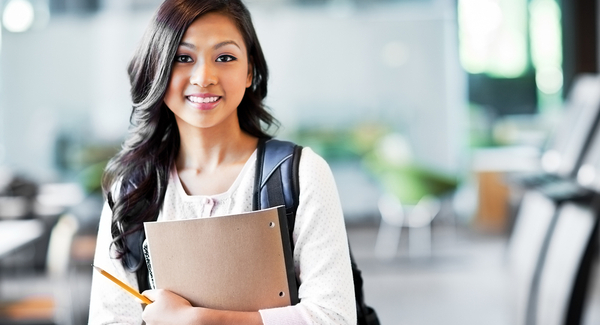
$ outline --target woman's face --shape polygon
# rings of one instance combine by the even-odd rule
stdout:
[[[189,26],[180,43],[173,64],[169,84],[163,101],[175,115],[180,132],[190,128],[239,127],[237,116],[237,108],[243,97],[246,88],[250,86],[252,82],[251,68],[248,61],[247,52],[243,37],[233,21],[225,15],[218,13],[208,13],[198,18]]]

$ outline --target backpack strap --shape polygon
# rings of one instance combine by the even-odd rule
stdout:
[[[285,261],[288,278],[291,305],[299,303],[298,292],[299,284],[296,277],[293,260],[294,245],[293,238],[296,211],[298,206],[299,198],[298,167],[302,147],[286,141],[260,139],[257,148],[256,172],[253,196],[253,210],[256,210],[279,206],[284,206],[286,215],[281,221],[282,230],[281,234],[284,250],[290,252]],[[287,228],[287,232],[283,229]]]
[[[302,147],[291,142],[272,139],[260,139],[257,149],[256,171],[253,198],[253,210],[257,210],[282,205],[286,207],[286,215],[288,222],[288,228],[291,241],[295,222],[295,217],[299,202],[299,193],[298,170]]]

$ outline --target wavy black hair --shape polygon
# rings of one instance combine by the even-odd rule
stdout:
[[[243,131],[255,137],[270,138],[266,130],[278,124],[262,103],[267,93],[268,70],[264,56],[252,23],[250,13],[241,0],[165,0],[158,9],[128,67],[133,107],[130,119],[131,127],[120,152],[108,163],[103,176],[103,189],[113,213],[111,230],[118,257],[129,271],[138,271],[142,264],[140,242],[143,238],[143,222],[156,220],[162,205],[170,171],[173,167],[179,150],[180,140],[174,115],[162,101],[167,89],[176,52],[182,38],[189,25],[200,16],[212,12],[222,13],[231,18],[243,36],[248,53],[248,59],[253,69],[252,86],[247,88],[237,111],[240,126]]]

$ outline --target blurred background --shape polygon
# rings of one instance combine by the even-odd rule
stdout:
[[[277,136],[312,148],[329,162],[338,184],[352,249],[363,274],[366,302],[376,309],[382,324],[600,324],[600,274],[597,244],[600,180],[600,135],[596,134],[600,105],[599,7],[596,0],[247,0],[271,72],[267,104],[282,124]],[[128,127],[131,108],[126,66],[160,0],[0,0],[0,324],[86,324],[97,226],[103,201],[99,183],[104,166],[120,147]]]

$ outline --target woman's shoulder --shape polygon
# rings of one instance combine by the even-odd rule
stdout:
[[[328,178],[332,177],[332,172],[330,167],[327,161],[320,155],[314,151],[309,147],[304,147],[302,150],[299,166],[299,178],[302,179],[314,178],[316,180],[325,180],[322,178]]]
[[[311,178],[318,178],[321,176],[327,176],[331,175],[331,170],[329,165],[325,159],[311,148],[307,146],[303,146],[299,144],[285,140],[277,139],[272,139],[276,142],[282,142],[284,147],[288,147],[290,145],[299,145],[302,149],[300,154],[300,158],[298,166],[298,175],[301,184],[307,184],[304,182]],[[283,151],[289,153],[288,148]],[[278,149],[276,144],[273,148]],[[272,151],[276,152],[279,150],[274,150]]]
[[[289,145],[293,146],[296,145],[302,148],[301,152],[300,157],[299,169],[322,168],[329,169],[329,166],[325,159],[309,147],[296,143],[292,141],[274,138],[270,140],[281,145],[286,148],[283,152],[290,152]],[[275,152],[279,151],[278,145],[270,147],[276,149],[271,151]],[[280,152],[276,154],[281,154]]]
[[[303,147],[302,150],[300,162],[301,166],[303,165],[301,164],[311,164],[324,165],[328,166],[328,165],[324,158],[309,147]]]

